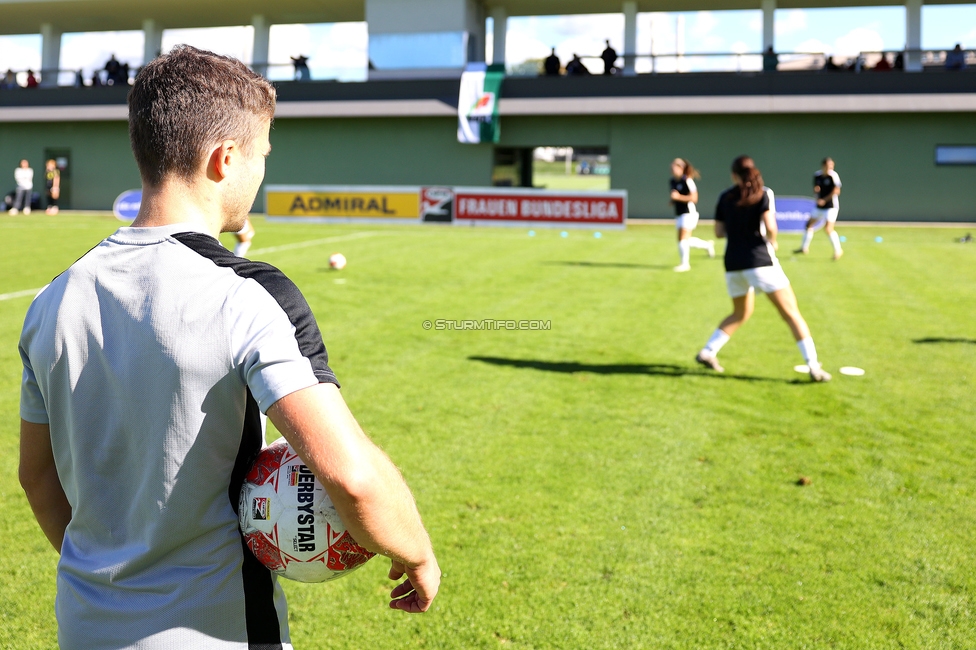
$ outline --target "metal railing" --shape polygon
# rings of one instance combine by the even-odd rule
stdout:
[[[976,69],[976,50],[906,50],[866,51],[853,56],[838,56],[820,52],[776,52],[776,72],[798,71],[859,72],[889,69],[878,65],[884,57],[893,70],[926,71],[957,70],[967,68]],[[759,52],[732,53],[726,52],[692,52],[682,53],[618,55],[614,74],[624,74],[624,69],[632,65],[636,74],[674,74],[706,72],[748,72],[773,71],[764,57],[769,55]],[[28,76],[33,74],[37,87],[86,87],[130,84],[140,69],[131,65],[124,79],[111,80],[105,70],[45,69],[34,72],[27,70],[7,71],[13,73],[13,81],[0,69],[0,91],[28,88]],[[307,77],[297,74],[292,63],[252,63],[251,68],[273,81],[365,81],[368,75],[364,68],[339,67],[314,69]],[[509,76],[539,76],[543,74],[542,61],[530,61],[508,67]],[[578,57],[591,75],[603,75],[603,62],[600,56],[585,55]]]
[[[934,50],[909,50],[867,51],[852,55],[834,55],[822,52],[775,52],[775,68],[766,59],[768,53],[758,52],[731,53],[727,52],[703,52],[617,55],[614,74],[622,74],[625,69],[632,66],[636,74],[715,72],[806,71],[847,71],[858,72],[875,69],[882,56],[887,56],[891,69],[909,69],[914,65],[918,69],[930,70],[949,69],[945,63],[953,50],[938,49]],[[543,74],[543,62],[534,60],[508,67],[509,76],[535,76]],[[578,57],[591,75],[604,75],[604,63],[601,56],[584,55]],[[961,50],[960,55],[962,65],[951,69],[976,67],[976,50]],[[899,55],[905,64],[898,68],[894,65]],[[832,59],[834,65],[827,65]]]

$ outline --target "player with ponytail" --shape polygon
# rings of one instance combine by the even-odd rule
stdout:
[[[694,179],[700,178],[699,173],[690,162],[682,158],[676,158],[671,162],[670,199],[675,208],[680,264],[673,269],[677,272],[690,271],[690,248],[706,249],[710,257],[715,257],[714,241],[706,241],[692,235],[699,218],[696,206],[698,199],[698,192]]]
[[[725,371],[717,359],[717,354],[738,328],[748,320],[754,310],[755,290],[761,291],[767,295],[789,327],[808,367],[811,380],[819,382],[829,381],[832,376],[821,368],[809,328],[798,308],[795,294],[775,254],[777,247],[777,227],[775,219],[775,199],[772,191],[764,186],[762,175],[749,156],[740,156],[732,164],[732,179],[735,184],[721,195],[716,209],[715,222],[715,237],[728,239],[725,258],[727,288],[733,303],[733,312],[723,320],[696,358],[697,362],[718,372]]]

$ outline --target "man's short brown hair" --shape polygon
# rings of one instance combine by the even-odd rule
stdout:
[[[239,61],[185,45],[181,45],[149,63],[140,71],[128,96],[130,141],[143,181],[157,186],[171,174],[188,181],[196,174],[209,148],[227,139],[233,139],[246,151],[258,134],[260,126],[273,117],[276,99],[275,91],[269,82]]]

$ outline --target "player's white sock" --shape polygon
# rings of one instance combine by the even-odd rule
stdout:
[[[801,250],[805,251],[809,250],[809,247],[814,235],[814,230],[811,228],[809,228],[805,231],[801,246]]]
[[[716,356],[721,349],[730,339],[730,335],[719,328],[712,335],[706,344],[702,351],[714,356]]]
[[[842,251],[840,243],[839,235],[836,231],[832,231],[829,235],[829,238],[833,246],[834,252],[836,254],[840,254]]]
[[[679,253],[681,266],[685,266],[689,265],[690,255],[690,249],[689,240],[688,239],[679,241],[678,246]]]
[[[238,242],[234,249],[234,254],[239,257],[245,256],[251,245],[251,241],[247,241],[243,242]]]
[[[688,244],[690,248],[701,249],[707,249],[710,247],[708,242],[697,237],[691,237],[685,240]]]
[[[807,365],[812,368],[819,368],[820,366],[815,345],[812,337],[808,337],[797,341],[797,345]]]

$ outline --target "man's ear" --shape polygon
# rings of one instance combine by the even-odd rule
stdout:
[[[217,181],[221,181],[229,175],[231,166],[236,163],[236,159],[239,154],[239,148],[237,144],[234,140],[224,140],[212,149],[207,161],[207,175],[210,180]]]

